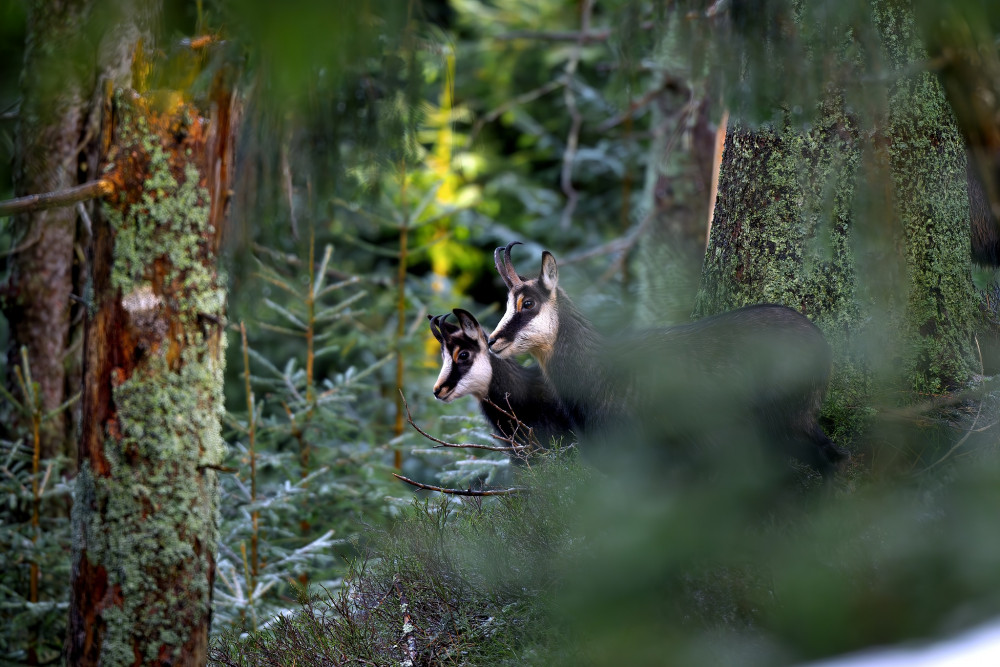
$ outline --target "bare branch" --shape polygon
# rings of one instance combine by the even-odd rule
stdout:
[[[404,482],[421,489],[453,495],[477,497],[512,495],[525,492],[527,489],[519,487],[514,487],[506,489],[485,490],[457,489],[447,488],[424,484],[408,478],[393,472],[393,476]]]
[[[401,609],[403,616],[403,635],[405,642],[405,648],[408,660],[401,663],[402,667],[414,667],[417,659],[416,645],[413,635],[413,627],[412,618],[409,612],[409,605],[400,581],[398,573],[394,578],[394,585],[399,596]]]
[[[560,182],[562,191],[568,199],[562,214],[560,226],[564,231],[569,228],[579,197],[572,183],[572,169],[579,143],[579,136],[583,120],[578,108],[573,90],[572,81],[580,61],[585,38],[589,31],[590,20],[593,7],[593,0],[585,0],[581,12],[581,28],[576,45],[572,52],[565,71],[566,84],[564,88],[564,100],[572,122],[567,138],[563,158]]]
[[[437,443],[438,447],[455,448],[462,448],[481,449],[490,451],[511,452],[516,452],[520,450],[520,447],[496,447],[472,443],[462,443],[464,444],[449,443],[439,439],[429,434],[416,425],[413,420],[404,395],[400,389],[400,394],[407,416],[407,421],[416,431],[429,440],[433,442]]]
[[[534,89],[526,92],[500,105],[484,115],[476,121],[470,134],[473,139],[478,135],[484,125],[494,121],[509,110],[517,106],[523,105],[558,89],[566,84],[567,80],[565,77],[560,77]]]
[[[513,31],[497,35],[496,39],[501,41],[530,40],[556,42],[576,42],[584,45],[592,43],[608,41],[612,33],[612,29],[589,30],[589,21],[582,25],[580,31]],[[640,24],[640,29],[648,31],[654,28],[654,21],[645,21]]]
[[[611,129],[631,118],[635,113],[655,100],[666,90],[677,91],[687,89],[689,93],[688,97],[691,97],[690,90],[684,82],[677,78],[664,76],[662,82],[639,99],[629,103],[628,109],[598,125],[596,131],[602,133]]]
[[[86,200],[104,197],[114,192],[114,185],[110,180],[102,179],[74,187],[47,193],[27,196],[0,202],[0,216],[10,216],[70,205]]]

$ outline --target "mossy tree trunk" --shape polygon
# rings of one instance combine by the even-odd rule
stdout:
[[[953,390],[969,380],[976,368],[973,352],[974,303],[970,269],[969,217],[963,142],[937,79],[919,68],[926,58],[908,11],[897,3],[873,2],[870,15],[883,52],[874,55],[893,68],[885,83],[871,82],[868,93],[878,108],[865,114],[849,107],[833,84],[808,128],[784,112],[781,121],[754,130],[734,121],[727,137],[711,234],[695,314],[702,316],[751,303],[774,302],[791,305],[810,316],[827,333],[837,352],[834,400],[846,408],[870,404],[871,379],[892,376],[892,387],[927,394]]]
[[[67,658],[72,665],[198,665],[206,662],[217,537],[217,471],[225,452],[220,432],[225,334],[225,281],[217,265],[232,155],[232,96],[220,82],[207,110],[200,110],[177,93],[145,96],[126,89],[115,96],[103,133],[111,146],[101,172],[117,186],[94,224],[93,303],[87,323],[85,347],[84,427],[81,435],[74,521],[74,553]]]

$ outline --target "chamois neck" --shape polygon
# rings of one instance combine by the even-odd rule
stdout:
[[[492,379],[490,383],[487,398],[506,410],[506,396],[513,388],[518,386],[518,382],[523,380],[525,369],[512,359],[503,359],[490,352],[489,358],[492,371]]]
[[[558,373],[573,369],[577,374],[582,364],[588,364],[597,357],[604,346],[604,338],[566,295],[560,289],[557,304],[557,312],[558,328],[556,340],[545,360],[539,362],[547,373]]]
[[[604,338],[561,290],[558,299],[558,327],[557,339],[549,356],[542,365],[543,371],[579,427],[584,428],[595,419],[603,420],[602,415],[611,408],[611,401],[615,393],[611,374],[606,366],[605,353],[606,343]]]

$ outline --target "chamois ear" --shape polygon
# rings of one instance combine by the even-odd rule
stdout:
[[[481,326],[474,316],[469,312],[455,307],[452,311],[459,320],[459,324],[464,334],[471,339],[481,339],[485,340],[485,335]]]
[[[539,277],[539,281],[543,288],[550,292],[554,291],[558,284],[558,269],[556,261],[553,255],[547,251],[543,251],[541,271]]]

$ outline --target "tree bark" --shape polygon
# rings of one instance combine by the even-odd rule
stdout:
[[[206,662],[217,539],[217,469],[225,453],[221,435],[225,286],[217,264],[232,159],[233,97],[220,77],[209,115],[174,95],[161,108],[153,98],[127,90],[116,94],[110,136],[111,151],[100,173],[116,183],[117,190],[94,225],[93,308],[86,327],[84,411],[88,416],[81,433],[74,522],[74,553],[67,653],[68,664],[199,665]]]
[[[713,225],[695,314],[701,316],[751,303],[776,302],[795,307],[816,321],[834,345],[838,360],[833,399],[842,407],[869,405],[872,377],[891,377],[893,387],[929,395],[961,387],[974,373],[972,346],[975,317],[969,253],[969,217],[963,143],[939,84],[930,73],[919,70],[925,56],[908,10],[890,2],[872,2],[871,16],[883,47],[877,55],[892,71],[885,84],[871,83],[871,99],[885,99],[885,107],[872,115],[875,125],[868,128],[831,83],[810,128],[782,113],[782,121],[755,131],[734,123],[726,143]]]
[[[24,196],[66,189],[79,184],[81,144],[84,138],[87,103],[92,77],[85,53],[82,26],[86,24],[93,5],[92,0],[53,0],[28,4],[26,45],[22,77],[22,101],[16,134],[15,194]],[[77,213],[74,207],[49,209],[15,217],[16,250],[8,260],[9,272],[1,293],[0,304],[10,327],[6,384],[18,395],[12,369],[20,364],[20,347],[26,346],[33,379],[38,383],[45,411],[54,410],[76,391],[76,386],[67,387],[68,344],[70,333]],[[64,412],[45,420],[41,434],[42,458],[73,454],[73,443]],[[17,416],[3,415],[4,430],[16,428]]]
[[[684,46],[678,33],[686,29],[682,19],[674,17],[668,26],[656,56],[663,69],[652,84],[660,91],[650,108],[651,129],[654,135],[641,200],[642,215],[646,218],[647,230],[637,248],[636,277],[639,284],[636,319],[644,326],[662,325],[684,321],[689,315],[698,284],[699,258],[705,248],[711,185],[714,142],[714,127],[709,117],[719,112],[711,106],[712,95],[705,90],[708,86],[691,72],[678,71],[677,62],[684,62]]]

